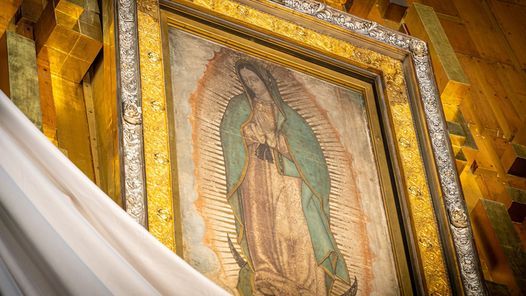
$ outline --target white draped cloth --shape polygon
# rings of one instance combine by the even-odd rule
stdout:
[[[227,293],[194,269],[159,242],[131,218],[95,185],[73,164],[24,116],[0,90],[0,294],[5,295],[226,295]]]

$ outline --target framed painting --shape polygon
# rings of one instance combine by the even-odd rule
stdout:
[[[395,291],[399,285],[397,274],[402,273],[409,278],[397,216],[395,206],[387,208],[383,204],[394,204],[392,188],[388,174],[379,174],[388,171],[375,100],[373,85],[352,77],[311,64],[289,55],[235,37],[175,14],[166,16],[174,119],[176,160],[179,179],[179,202],[181,213],[183,256],[194,266],[231,292],[239,290],[244,295],[252,295],[257,289],[268,295],[320,295],[322,291],[335,291],[339,294],[358,286],[366,292]],[[228,46],[215,36],[222,34],[229,42]]]
[[[191,1],[131,2],[121,0],[118,5],[121,120],[123,179],[126,210],[162,242],[197,269],[233,295],[365,295],[456,294],[479,295],[483,289],[468,218],[462,196],[425,43],[309,0],[262,1],[208,0]]]

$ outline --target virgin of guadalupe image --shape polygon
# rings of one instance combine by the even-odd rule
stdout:
[[[347,267],[330,228],[329,202],[330,182],[327,164],[316,136],[305,120],[282,99],[275,78],[261,64],[240,59],[235,65],[237,76],[245,91],[230,99],[220,125],[220,135],[226,170],[227,198],[235,216],[237,236],[242,255],[235,249],[229,237],[230,249],[240,268],[237,287],[241,295],[327,295],[337,279],[349,285],[349,291],[344,295],[354,295],[357,290],[356,278],[351,282]]]

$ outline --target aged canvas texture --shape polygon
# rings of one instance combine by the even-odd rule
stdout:
[[[173,28],[168,32],[175,118],[176,151],[179,182],[179,200],[182,218],[184,257],[190,264],[234,295],[399,295],[397,276],[377,169],[370,137],[363,94],[251,56]]]

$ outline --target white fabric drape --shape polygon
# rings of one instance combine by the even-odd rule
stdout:
[[[226,295],[226,292],[195,270],[164,246],[133,220],[78,169],[22,114],[0,90],[0,294],[9,295],[157,295]]]

